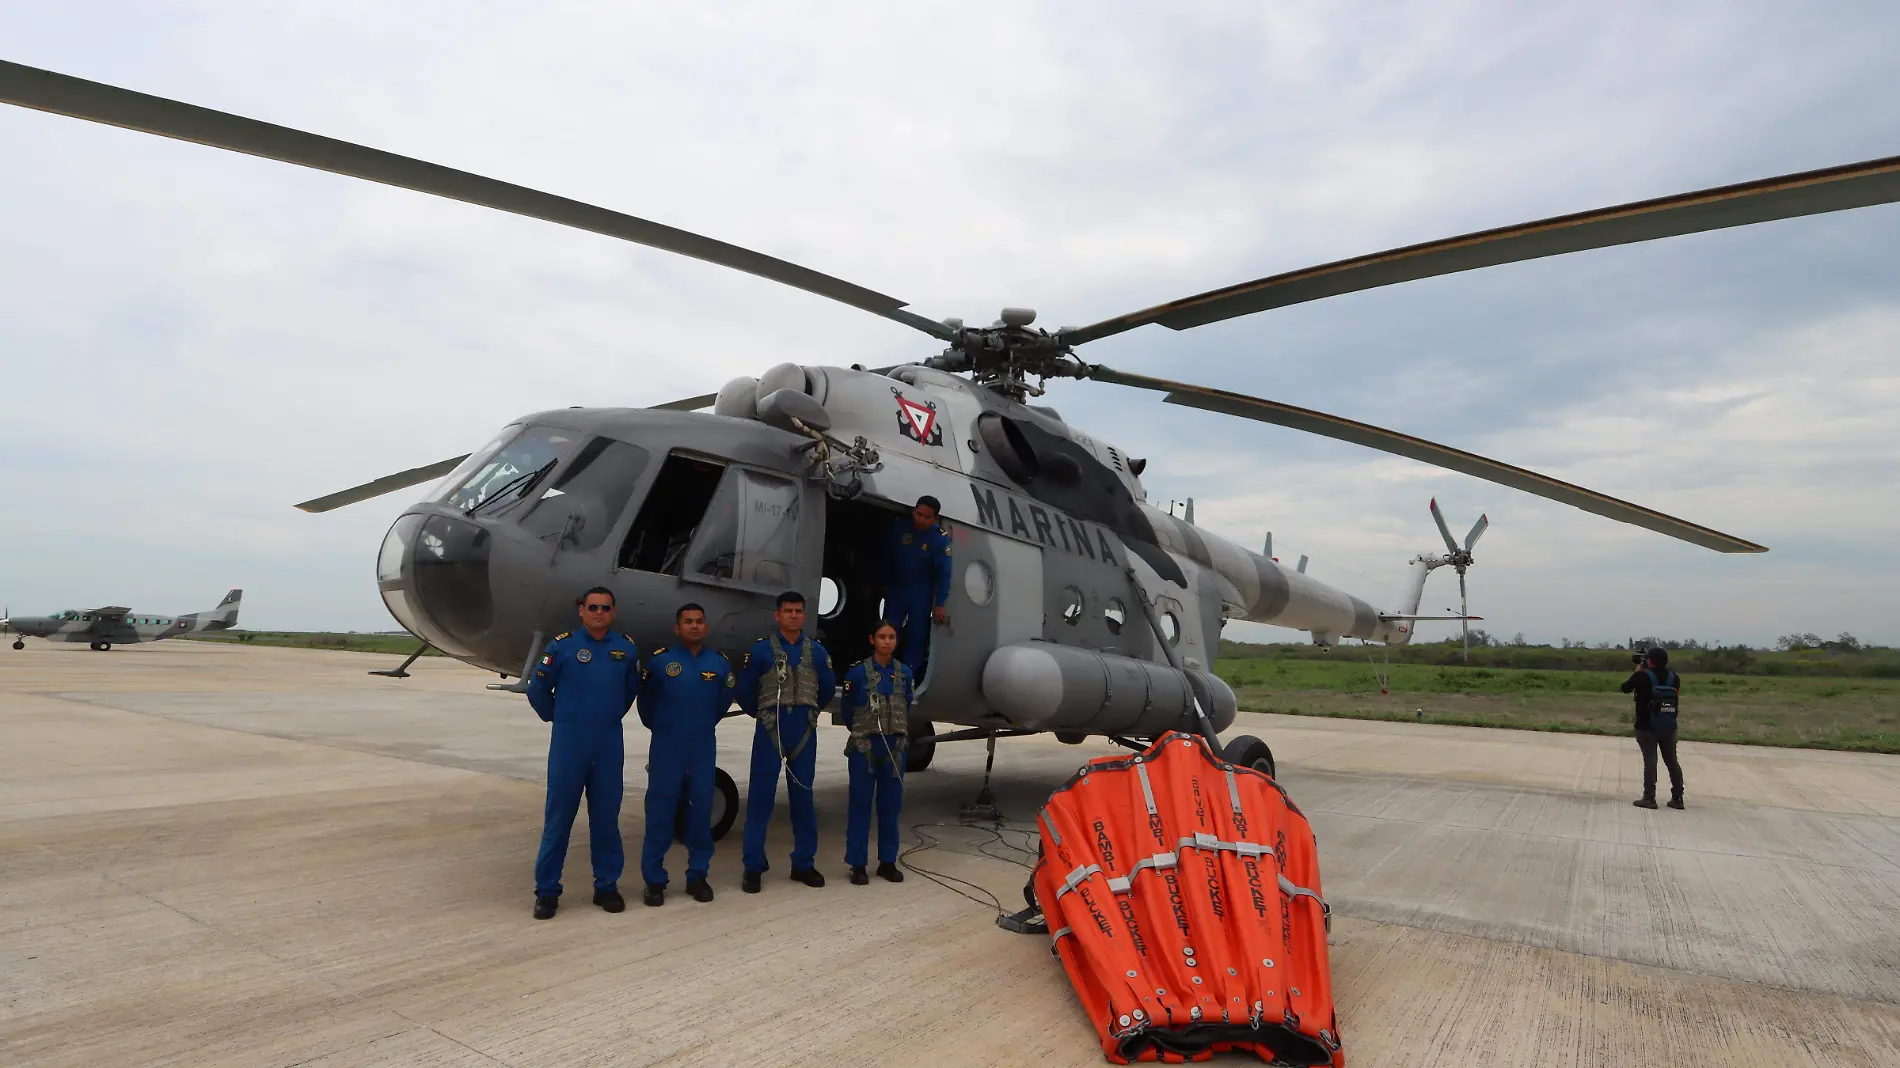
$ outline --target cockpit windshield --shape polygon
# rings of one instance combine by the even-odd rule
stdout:
[[[435,499],[464,511],[488,502],[491,495],[525,485],[524,477],[566,456],[584,436],[577,432],[547,427],[511,427],[487,446],[473,454],[443,483]]]

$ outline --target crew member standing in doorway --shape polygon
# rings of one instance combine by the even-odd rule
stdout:
[[[868,842],[873,808],[877,818],[879,864],[876,874],[892,883],[904,881],[897,860],[909,706],[912,698],[912,671],[893,655],[898,641],[896,628],[889,622],[879,622],[871,635],[873,655],[849,669],[843,686],[842,714],[851,734],[845,751],[849,770],[849,795],[845,859],[853,885],[867,885]]]
[[[881,563],[884,592],[883,618],[898,630],[901,658],[915,677],[922,673],[933,624],[943,624],[952,575],[951,544],[948,533],[939,525],[940,505],[936,497],[924,496],[917,501],[909,517],[894,520],[886,536]]]
[[[742,889],[748,893],[760,892],[762,873],[770,868],[765,855],[766,830],[774,810],[781,766],[785,770],[794,841],[791,857],[791,878],[812,887],[823,887],[825,878],[814,867],[817,844],[817,828],[812,791],[816,755],[815,738],[818,712],[832,700],[837,682],[826,649],[804,633],[805,598],[790,590],[777,596],[776,632],[755,643],[739,676],[735,694],[742,708],[757,718],[750,768],[744,840]]]
[[[649,906],[661,906],[669,877],[664,865],[684,803],[684,840],[687,847],[686,890],[697,902],[710,902],[714,896],[706,877],[714,849],[711,827],[711,809],[714,792],[717,725],[732,703],[736,677],[726,657],[704,645],[708,627],[703,607],[689,602],[677,609],[675,629],[678,643],[655,652],[643,667],[638,704],[640,719],[651,730],[642,856],[643,902]]]
[[[1668,667],[1668,652],[1662,648],[1653,646],[1641,660],[1637,669],[1620,687],[1622,692],[1635,694],[1635,733],[1642,753],[1644,768],[1643,796],[1632,804],[1652,810],[1658,807],[1655,798],[1658,753],[1667,767],[1673,793],[1667,807],[1679,810],[1684,808],[1684,784],[1676,748],[1680,686],[1680,677]]]
[[[624,901],[616,886],[625,862],[618,822],[623,786],[624,741],[621,722],[639,693],[639,657],[632,639],[611,630],[615,617],[615,597],[606,587],[594,587],[578,600],[582,632],[563,632],[548,643],[526,691],[531,706],[541,719],[553,724],[548,763],[544,828],[535,869],[536,891],[533,914],[538,920],[554,917],[563,888],[560,879],[571,829],[584,792],[587,800],[595,903],[613,914],[624,910]]]

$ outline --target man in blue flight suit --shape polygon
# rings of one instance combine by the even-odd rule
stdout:
[[[661,906],[668,880],[664,862],[675,833],[679,804],[685,800],[686,890],[697,902],[710,902],[714,896],[706,877],[714,849],[711,827],[716,748],[715,728],[730,706],[737,679],[728,660],[704,644],[708,628],[704,608],[689,602],[676,611],[677,644],[657,651],[643,667],[638,704],[640,720],[651,730],[641,869],[644,882],[643,901],[648,906]]]
[[[616,887],[625,862],[618,821],[622,797],[624,749],[622,720],[639,693],[639,652],[631,639],[610,629],[615,617],[615,597],[606,587],[594,587],[577,599],[583,632],[563,632],[548,643],[528,688],[529,702],[541,720],[552,723],[544,829],[535,868],[536,894],[533,915],[538,920],[554,916],[562,890],[560,878],[573,822],[585,791],[588,807],[591,858],[595,885],[594,903],[615,914],[626,906]]]
[[[757,718],[750,768],[743,848],[743,891],[759,893],[762,873],[770,868],[765,855],[766,829],[774,810],[781,764],[785,768],[794,839],[790,878],[812,887],[823,887],[825,878],[813,867],[817,845],[817,827],[812,792],[816,753],[815,739],[818,711],[830,704],[835,690],[835,676],[826,649],[804,633],[805,599],[795,591],[779,594],[775,616],[777,631],[754,644],[739,675],[735,696],[743,709]]]
[[[845,860],[852,885],[868,885],[866,869],[870,828],[874,807],[878,834],[879,876],[894,883],[905,879],[897,864],[905,750],[907,742],[909,708],[913,695],[911,670],[893,655],[897,644],[896,628],[888,622],[879,622],[871,633],[873,655],[848,669],[843,686],[841,715],[851,734],[845,752],[848,760],[849,786]]]
[[[881,568],[885,599],[883,617],[899,629],[901,658],[915,676],[922,673],[932,625],[943,623],[952,574],[950,536],[939,524],[940,505],[936,497],[919,497],[910,517],[893,520],[882,549]]]

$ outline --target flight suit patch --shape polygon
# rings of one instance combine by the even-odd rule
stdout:
[[[718,678],[718,673],[702,671],[700,674],[703,681],[713,681]]]
[[[626,659],[626,652],[619,650],[611,650],[609,653],[611,659],[616,660],[622,660]]]
[[[902,536],[901,540],[904,545],[909,545],[913,544],[913,535],[907,531]]]
[[[553,658],[551,654],[545,654],[541,659],[541,664],[545,666],[551,665],[553,662]]]
[[[728,688],[736,688],[736,674],[732,672],[727,672],[725,684]]]
[[[591,650],[587,648],[581,648],[576,651],[575,658],[579,663],[587,663],[591,662],[592,656]]]
[[[665,673],[670,677],[679,677],[682,673],[682,666],[677,662],[671,662],[666,666]]]

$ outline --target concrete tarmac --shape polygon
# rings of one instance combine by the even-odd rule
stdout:
[[[765,894],[740,894],[736,829],[721,845],[710,876],[719,899],[643,908],[636,897],[645,733],[629,717],[627,913],[612,917],[590,905],[584,812],[574,834],[563,911],[548,923],[529,918],[547,733],[521,697],[484,691],[493,677],[439,658],[420,660],[407,681],[366,677],[393,657],[172,641],[99,653],[31,640],[23,653],[0,648],[0,1065],[1101,1064],[1094,1036],[1045,940],[997,930],[993,911],[913,874],[903,885],[849,886],[841,859],[845,787],[842,729],[823,730],[817,780],[824,890],[787,880],[788,829],[778,816]],[[1684,743],[1688,812],[1635,810],[1640,758],[1629,739],[1246,715],[1235,729],[1266,737],[1280,759],[1282,781],[1314,823],[1335,924],[1330,949],[1347,1055],[1352,1065],[1900,1066],[1900,758]],[[929,771],[912,777],[905,820],[940,842],[911,863],[969,880],[1018,908],[1026,834],[993,836],[954,826],[982,779],[981,745],[945,745]],[[998,745],[997,786],[1002,811],[1025,827],[1040,801],[1100,746],[1031,738]],[[720,763],[743,783],[750,725],[742,719],[722,727]]]

